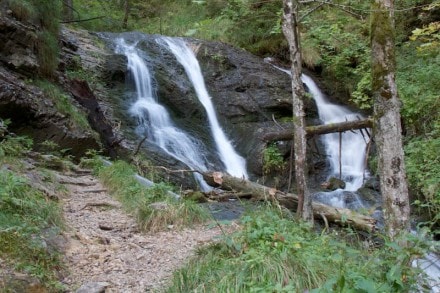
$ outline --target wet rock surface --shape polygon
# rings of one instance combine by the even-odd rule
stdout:
[[[292,105],[291,87],[288,75],[267,63],[262,59],[244,51],[219,42],[210,42],[187,38],[186,43],[194,52],[200,64],[207,88],[215,107],[220,124],[239,153],[246,158],[248,169],[252,178],[260,178],[262,174],[262,154],[265,144],[260,138],[263,132],[279,129],[288,124],[282,120],[291,118]],[[159,35],[149,35],[131,32],[119,34],[104,33],[99,35],[107,42],[109,50],[116,51],[115,39],[122,38],[129,44],[134,44],[143,51],[143,57],[153,77],[153,85],[157,93],[159,102],[167,107],[174,121],[181,129],[203,141],[207,148],[207,155],[213,170],[220,169],[222,165],[219,161],[205,112],[195,93],[193,86],[190,82],[183,68],[169,51]],[[123,77],[122,72],[126,70],[122,55],[115,53],[108,57],[107,76],[113,77],[112,84],[116,87],[124,87],[128,90],[125,95],[125,102],[129,103],[135,99],[134,85],[130,85],[130,75],[126,71],[125,78],[118,81],[117,78]],[[313,100],[309,99],[306,104],[310,120],[315,119],[317,115]],[[123,127],[130,126],[130,122],[121,117]]]

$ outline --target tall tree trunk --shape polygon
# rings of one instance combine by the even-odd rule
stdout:
[[[72,21],[73,19],[73,0],[63,0],[63,20],[66,21]]]
[[[394,37],[395,33],[393,12],[394,8],[394,0],[375,0],[372,4],[371,37],[372,57],[372,85],[374,100],[375,130],[375,139],[378,150],[378,166],[380,177],[380,184],[383,201],[383,207],[386,233],[393,239],[401,232],[409,229],[409,200],[403,154],[400,115],[400,105],[395,78],[396,67],[395,62],[395,48]]]
[[[294,137],[295,171],[298,199],[297,215],[305,220],[313,222],[312,203],[310,193],[307,187],[306,174],[307,170],[306,163],[306,148],[307,142],[306,137],[303,99],[305,92],[301,78],[301,62],[300,45],[298,25],[297,21],[298,17],[298,0],[283,0],[283,20],[282,29],[289,45],[291,63],[292,83],[293,109]]]
[[[123,21],[122,26],[124,29],[127,29],[128,24],[128,20],[130,9],[130,5],[129,0],[125,0],[124,5],[124,11],[125,9],[124,17]]]

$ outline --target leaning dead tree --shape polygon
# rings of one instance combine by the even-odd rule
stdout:
[[[287,193],[240,178],[235,177],[219,172],[213,172],[211,173],[202,173],[203,177],[209,185],[226,190],[231,190],[243,195],[252,200],[259,201],[275,201],[289,209],[294,210],[297,208],[298,200],[297,194]],[[357,229],[371,232],[375,230],[375,219],[366,215],[363,215],[348,209],[331,207],[321,203],[316,202],[312,202],[314,218],[321,219],[343,225],[349,225]]]
[[[368,119],[352,121],[343,122],[327,124],[323,125],[311,126],[306,127],[306,133],[309,138],[315,135],[319,135],[338,132],[342,132],[360,129],[368,128],[372,128],[373,124],[373,120],[369,118]],[[275,132],[270,132],[266,133],[262,136],[262,140],[266,142],[275,141],[289,140],[293,139],[293,133],[292,129],[288,128]]]

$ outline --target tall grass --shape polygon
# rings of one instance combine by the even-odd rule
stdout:
[[[38,278],[42,283],[49,288],[60,288],[58,281],[59,277],[58,274],[62,266],[61,258],[58,252],[48,248],[43,235],[48,231],[53,231],[54,234],[59,232],[63,224],[60,209],[57,203],[49,200],[39,191],[31,188],[26,179],[18,174],[8,170],[0,169],[0,257],[12,260],[15,269],[26,273]]]
[[[181,228],[205,222],[209,216],[208,212],[202,207],[189,200],[176,200],[170,197],[166,192],[171,188],[162,183],[149,188],[142,186],[134,177],[135,173],[133,167],[127,163],[122,161],[117,161],[111,166],[98,168],[98,175],[102,179],[104,184],[117,199],[122,202],[125,209],[130,213],[134,215],[141,229],[153,232],[167,229],[171,225],[175,228]],[[153,203],[160,203],[160,209],[152,206]]]
[[[408,264],[412,256],[417,253],[416,244],[411,248],[405,249],[390,241],[381,249],[367,248],[360,246],[350,246],[332,234],[318,234],[306,224],[284,218],[278,209],[263,207],[242,219],[243,229],[220,242],[199,250],[196,257],[174,274],[172,283],[166,292],[326,292],[404,292],[414,287],[418,272],[411,269]]]

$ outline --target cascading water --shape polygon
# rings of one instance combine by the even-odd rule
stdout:
[[[139,123],[137,131],[140,135],[145,136],[156,144],[169,155],[184,163],[193,170],[203,171],[207,171],[206,159],[202,155],[204,152],[202,143],[181,130],[174,125],[166,108],[159,104],[151,83],[151,78],[149,70],[146,64],[139,54],[135,44],[130,46],[122,39],[116,39],[116,49],[117,53],[123,54],[127,57],[128,63],[127,67],[130,71],[136,87],[137,99],[130,109],[130,113],[137,118]],[[207,191],[211,189],[199,173],[194,173],[195,178],[199,183],[202,190]]]
[[[198,62],[193,52],[182,39],[177,38],[163,37],[158,41],[163,45],[167,47],[175,56],[178,61],[184,68],[193,85],[200,102],[202,103],[207,113],[212,134],[221,160],[225,166],[227,172],[232,176],[248,178],[245,159],[238,155],[235,151],[231,143],[227,138],[222,129],[219,123],[210,97],[205,85],[204,79]]]
[[[329,177],[340,177],[346,184],[344,189],[340,189],[330,192],[321,192],[315,195],[315,198],[326,203],[339,207],[346,207],[355,209],[363,207],[361,200],[355,192],[362,186],[365,176],[368,175],[365,164],[366,160],[366,149],[367,143],[366,139],[359,130],[343,132],[340,138],[340,134],[336,133],[325,134],[321,138],[325,146],[327,155],[330,163],[330,173]],[[312,78],[304,74],[302,74],[302,81],[306,84],[316,103],[318,110],[319,117],[324,124],[356,120],[363,117],[359,114],[355,113],[344,107],[330,103],[324,96]],[[349,201],[345,200],[347,196],[351,197]]]
[[[357,191],[362,185],[366,170],[365,166],[366,142],[359,130],[354,131],[349,131],[342,134],[341,145],[342,151],[339,159],[339,133],[326,134],[321,137],[326,146],[326,151],[330,161],[331,169],[331,176],[339,177],[339,170],[341,162],[342,178],[346,183],[345,191]],[[313,96],[316,102],[320,119],[325,124],[357,120],[361,116],[341,106],[335,105],[328,102],[313,80],[309,76],[302,74],[302,80],[307,86],[310,92]]]
[[[332,177],[341,178],[346,184],[344,189],[339,189],[329,192],[319,192],[314,195],[315,199],[332,206],[339,207],[345,207],[353,209],[363,208],[363,204],[359,197],[355,192],[363,185],[364,178],[369,175],[365,165],[366,147],[367,143],[364,137],[359,130],[348,132],[343,133],[340,141],[338,133],[325,134],[321,138],[325,146],[325,151],[330,163],[330,173],[328,177]],[[344,107],[330,103],[310,76],[302,74],[301,79],[306,85],[313,97],[316,103],[320,120],[325,124],[348,121],[352,121],[363,117],[359,114],[355,113]],[[290,75],[291,71],[274,65],[274,67]],[[351,200],[346,200],[348,196]],[[341,158],[340,155],[340,146],[341,148]]]

